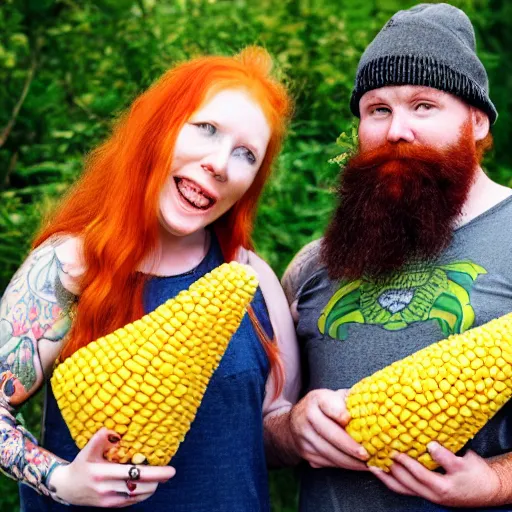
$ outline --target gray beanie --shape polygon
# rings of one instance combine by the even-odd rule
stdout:
[[[390,85],[419,85],[431,87],[453,94],[485,112],[493,125],[497,117],[497,111],[489,97],[488,78],[485,69],[476,54],[475,34],[471,22],[464,12],[448,4],[421,4],[407,10],[397,12],[380,31],[361,57],[358,67],[350,104],[351,112],[359,117],[359,100],[368,91]]]

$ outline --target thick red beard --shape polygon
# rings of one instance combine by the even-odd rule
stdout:
[[[389,143],[372,150],[358,152],[348,163],[341,176],[339,191],[339,204],[327,230],[322,247],[322,256],[332,279],[357,279],[364,276],[371,279],[382,279],[410,263],[433,260],[447,247],[451,240],[455,221],[461,212],[475,177],[477,159],[471,123],[465,122],[457,143],[444,150],[403,142]]]

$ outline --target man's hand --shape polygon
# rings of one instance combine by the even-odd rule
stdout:
[[[347,469],[364,471],[369,469],[363,461],[369,459],[366,450],[346,433],[345,427],[351,418],[346,408],[345,401],[348,390],[340,390],[336,391],[321,389],[312,391],[293,407],[291,411],[290,427],[299,455],[306,460],[313,468],[328,467],[339,467]]]
[[[456,507],[471,507],[492,506],[500,504],[498,498],[501,489],[500,478],[485,459],[470,451],[461,457],[454,454],[434,441],[427,446],[432,457],[447,473],[441,474],[426,469],[421,463],[402,453],[394,455],[394,461],[389,474],[377,468],[373,467],[369,468],[388,488],[400,494],[418,496],[440,505]]]

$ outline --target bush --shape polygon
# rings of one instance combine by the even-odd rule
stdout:
[[[335,143],[341,131],[351,135],[353,123],[347,104],[359,55],[385,21],[398,9],[410,7],[415,1],[381,0],[354,1],[264,0],[255,3],[248,0],[85,0],[78,2],[63,0],[5,0],[0,9],[0,153],[0,287],[1,291],[28,252],[32,236],[43,216],[79,174],[84,156],[105,137],[117,116],[168,67],[181,60],[204,54],[232,54],[248,44],[262,44],[274,55],[279,72],[293,92],[298,106],[287,143],[276,167],[274,179],[267,188],[260,209],[255,235],[257,248],[280,275],[296,251],[307,242],[321,235],[333,205],[333,189],[339,168],[327,162],[344,149]],[[504,185],[512,182],[512,155],[508,150],[512,77],[503,73],[510,61],[512,5],[504,0],[460,0],[451,2],[466,10],[475,23],[481,56],[489,72],[493,98],[501,115],[495,129],[496,152],[488,163],[489,174]],[[295,488],[291,472],[281,473],[272,480],[275,511],[295,510]],[[0,510],[15,510],[17,486],[3,477],[0,481]],[[38,425],[40,406],[34,400],[24,409],[31,425]]]

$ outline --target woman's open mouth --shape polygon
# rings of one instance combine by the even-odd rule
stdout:
[[[178,192],[184,201],[191,206],[197,209],[205,211],[212,207],[215,204],[216,200],[210,196],[196,183],[186,178],[178,177],[174,177],[174,178]]]

